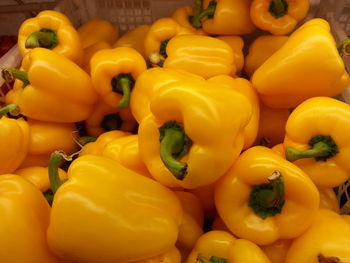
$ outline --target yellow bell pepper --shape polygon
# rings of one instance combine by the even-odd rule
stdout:
[[[265,35],[259,37],[255,39],[249,47],[248,53],[245,59],[244,70],[250,78],[256,70],[270,57],[278,50],[281,48],[288,39],[287,35],[285,36]]]
[[[116,28],[108,21],[98,17],[96,17],[86,22],[86,23],[79,27],[77,31],[79,35],[80,40],[82,44],[83,50],[98,42],[104,41],[111,45],[118,39],[119,33],[118,29]]]
[[[192,193],[198,198],[205,214],[206,219],[211,220],[215,218],[216,214],[216,210],[214,200],[214,184],[204,186],[189,190]]]
[[[11,173],[16,170],[24,159],[28,152],[29,138],[30,131],[29,130],[29,126],[25,120],[21,118],[17,119],[8,118],[8,117],[3,116],[9,113],[16,115],[19,113],[19,108],[15,105],[8,105],[0,109],[0,160],[1,158],[0,167],[0,174]]]
[[[251,242],[247,240],[241,239],[237,239],[231,234],[227,232],[223,231],[210,231],[201,236],[197,241],[196,245],[187,259],[186,263],[216,263],[243,262],[266,263],[271,263],[267,257],[258,246]]]
[[[163,66],[164,68],[179,69],[201,76],[206,79],[218,75],[235,75],[236,71],[236,67],[234,61],[234,57],[232,49],[228,44],[221,40],[207,36],[197,35],[183,35],[173,37],[168,43],[166,49],[167,57],[164,62]]]
[[[254,0],[251,5],[250,12],[251,18],[254,24],[259,28],[270,32],[275,35],[285,35],[291,32],[296,26],[298,22],[305,18],[308,12],[309,8],[309,0]]]
[[[328,22],[322,19],[317,18],[307,22],[295,31],[289,38],[284,45],[269,58],[255,71],[252,77],[252,84],[257,90],[264,104],[270,107],[277,108],[286,108],[295,107],[303,101],[311,97],[320,96],[334,96],[339,94],[347,87],[350,82],[349,76],[345,70],[343,61],[339,54],[333,37],[330,32],[330,28]]]
[[[283,142],[285,134],[285,128],[287,120],[291,112],[287,109],[279,109],[271,108],[266,106],[260,101],[260,116],[258,132],[255,144],[264,146],[271,147],[278,144]]]
[[[249,122],[244,129],[244,144],[243,149],[248,149],[254,142],[258,133],[260,112],[259,107],[259,101],[258,96],[256,92],[249,81],[243,78],[239,78],[233,79],[232,77],[221,75],[222,76],[217,76],[210,79],[207,81],[214,83],[225,85],[227,88],[232,89],[240,93],[248,99],[251,103],[253,111]]]
[[[218,36],[216,38],[225,42],[230,46],[233,52],[234,60],[236,68],[236,75],[239,75],[244,65],[244,59],[243,50],[244,42],[242,38],[238,36]]]
[[[30,129],[28,152],[26,156],[22,162],[19,168],[23,168],[31,166],[47,166],[51,153],[56,150],[63,150],[68,154],[72,154],[78,150],[77,137],[78,136],[75,125],[70,123],[57,123],[37,121],[33,119],[29,119],[28,122]]]
[[[52,207],[49,227],[47,235],[50,248],[58,255],[65,259],[81,262],[92,262],[96,263],[109,262],[127,262],[139,260],[155,256],[172,248],[176,242],[180,224],[182,220],[182,207],[176,195],[170,190],[152,180],[123,167],[119,164],[103,157],[92,155],[85,155],[74,160],[68,170],[68,181],[62,184],[58,177],[57,168],[62,162],[64,157],[54,152],[49,163],[51,188],[55,194]]]
[[[285,263],[343,263],[350,262],[350,225],[339,215],[334,212],[327,209],[320,209],[317,214],[315,219],[312,224],[304,234],[294,240],[287,254]]]
[[[109,49],[112,47],[107,42],[103,41],[99,41],[86,48],[84,51],[84,56],[82,64],[82,67],[89,75],[91,71],[90,62],[90,61],[93,55],[98,51],[105,49]]]
[[[285,160],[270,149],[260,146],[256,146],[245,151],[238,159],[225,176],[217,182],[215,190],[215,202],[218,213],[232,233],[241,238],[247,239],[259,245],[267,245],[272,243],[279,239],[287,239],[294,238],[302,234],[311,224],[319,205],[319,194],[317,189],[310,179],[301,169]]]
[[[318,188],[320,195],[320,208],[328,209],[333,211],[339,214],[340,212],[339,202],[335,193],[333,189],[331,188]]]
[[[40,47],[50,49],[55,52],[66,57],[79,65],[82,61],[83,55],[83,49],[77,32],[67,17],[63,14],[59,12],[51,10],[46,10],[39,13],[36,17],[25,20],[19,28],[18,39],[18,45],[20,52],[23,57],[34,48]]]
[[[199,80],[205,80],[201,77],[184,71],[178,70],[167,69],[161,68],[152,68],[143,72],[138,78],[132,93],[131,95],[130,106],[133,115],[139,124],[147,115],[151,113],[150,108],[150,101],[153,94],[157,93],[158,89],[168,84],[182,80],[190,81]]]
[[[188,28],[184,27],[177,23],[174,19],[170,18],[161,18],[154,22],[151,27],[145,39],[144,44],[144,48],[146,55],[151,61],[152,63],[161,65],[162,60],[166,59],[167,55],[166,51],[166,47],[170,39],[178,35],[188,35],[195,34],[195,31]],[[155,57],[159,60],[157,61],[153,58]]]
[[[350,226],[350,215],[342,215],[342,217]]]
[[[150,25],[141,25],[127,32],[122,36],[113,44],[113,48],[120,47],[128,47],[133,48],[139,52],[145,59],[148,59],[144,49],[144,42],[147,35],[150,29]]]
[[[244,143],[244,129],[250,119],[252,112],[251,104],[243,95],[220,84],[203,81],[177,81],[159,89],[152,98],[150,105],[151,112],[141,123],[139,127],[139,144],[141,157],[153,177],[162,184],[171,187],[181,187],[191,189],[210,184],[214,182],[225,173],[239,155]],[[240,112],[239,116],[233,113]]]
[[[33,119],[52,122],[64,122],[69,123],[81,121],[87,118],[91,114],[92,107],[96,100],[97,96],[91,84],[90,76],[75,64],[66,58],[50,50],[41,48],[35,48],[23,58],[22,66],[22,70],[10,69],[4,69],[3,74],[8,81],[15,78],[17,79],[12,90],[7,93],[6,98],[7,104],[14,103],[19,105],[22,114]]]
[[[134,49],[126,47],[119,47],[114,49],[98,51],[90,60],[91,72],[91,78],[94,88],[106,103],[112,107],[118,106],[120,108],[124,108],[128,107],[130,98],[130,93],[137,78],[142,72],[146,70],[146,63],[143,57]]]
[[[289,249],[292,242],[292,239],[280,239],[270,245],[262,246],[260,247],[262,250],[267,256],[270,259],[271,263],[285,263],[285,259]]]
[[[176,247],[174,247],[169,250],[161,254],[154,257],[143,260],[131,262],[134,263],[181,263],[181,255],[179,251]]]
[[[41,193],[34,185],[19,176],[10,174],[0,175],[0,232],[1,230],[0,242],[1,246],[0,253],[1,262],[12,263],[26,262],[27,263],[36,263],[40,262],[51,263],[60,263],[59,259],[50,251],[46,239],[46,233],[50,216],[50,207]]]
[[[308,100],[298,106],[291,114],[286,125],[286,136],[284,142],[284,147],[286,150],[286,159],[298,166],[310,177],[317,186],[322,187],[335,187],[346,181],[350,176],[350,170],[348,136],[350,132],[350,105],[332,98],[322,97],[316,97]]]
[[[250,34],[255,30],[255,26],[251,20],[249,12],[251,0],[238,0],[234,1],[230,0],[196,0],[196,14],[192,17],[191,22],[196,28],[202,27],[205,32],[209,34],[218,35],[235,35]]]
[[[186,7],[181,7],[175,10],[171,17],[173,19],[180,25],[183,27],[188,28],[195,32],[195,34],[206,35],[205,31],[201,28],[198,29],[194,27],[191,23],[190,19],[194,16],[195,12],[195,9],[191,6],[184,6]]]

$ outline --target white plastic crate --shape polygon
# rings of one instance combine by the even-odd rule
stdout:
[[[123,33],[141,24],[149,24],[159,18],[170,16],[176,8],[187,5],[193,5],[194,0],[60,0],[0,0],[0,35],[8,34],[12,35],[16,35],[21,22],[27,18],[34,16],[43,9],[54,9],[62,12],[67,15],[75,26],[79,26],[90,19],[97,16],[106,19],[119,28],[120,32]],[[350,37],[350,0],[310,0],[310,9],[305,21],[316,17],[320,17],[329,21],[334,36],[337,41]],[[343,205],[340,212],[350,214],[350,180],[337,189],[338,199]],[[19,66],[21,59],[16,45],[4,56],[0,60],[0,69],[7,67],[15,67]],[[350,87],[339,98],[350,104]],[[347,69],[350,73],[350,58],[343,58]],[[5,82],[0,75],[0,86]],[[3,100],[3,97],[0,92],[0,105]]]

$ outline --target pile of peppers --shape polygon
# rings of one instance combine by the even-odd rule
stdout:
[[[196,0],[192,5],[174,10],[172,16],[159,19],[150,25],[141,25],[122,35],[115,25],[102,18],[93,18],[76,29],[65,14],[50,10],[42,11],[35,17],[25,20],[19,28],[18,47],[23,58],[20,68],[3,68],[2,77],[12,85],[0,110],[0,260],[4,263],[258,263],[350,263],[350,216],[342,214],[334,189],[350,179],[350,105],[334,98],[343,92],[350,82],[342,57],[350,53],[350,40],[334,41],[328,21],[318,18],[304,21],[309,9],[309,0]]]

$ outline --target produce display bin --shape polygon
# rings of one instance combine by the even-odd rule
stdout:
[[[149,24],[159,18],[169,16],[176,8],[187,5],[193,5],[194,0],[60,0],[2,0],[0,3],[0,35],[16,35],[20,24],[26,19],[45,9],[53,9],[62,12],[67,15],[76,27],[94,17],[101,17],[109,21],[123,33],[141,24]],[[326,19],[330,24],[333,35],[337,41],[350,37],[350,0],[310,0],[310,9],[308,14],[303,22],[316,17],[320,17]],[[339,201],[341,205],[341,212],[345,214],[350,214],[350,181],[348,181],[336,189]],[[7,67],[18,67],[21,60],[17,47],[16,45],[0,59],[0,69]],[[338,98],[350,104],[350,86],[340,97]],[[247,44],[257,35],[265,34],[261,31],[257,31],[254,35],[244,40]],[[350,72],[350,57],[343,57],[348,72]],[[4,94],[0,91],[0,106],[4,101]],[[4,81],[0,75],[0,86],[4,85]]]

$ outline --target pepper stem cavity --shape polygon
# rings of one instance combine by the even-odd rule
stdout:
[[[198,12],[198,6],[196,1],[196,14],[190,19],[191,24],[196,28],[201,28],[202,26],[202,22],[201,20],[206,17],[211,18],[213,18],[214,15],[216,10],[217,2],[214,0],[210,2],[209,3],[208,8],[207,8],[203,10],[202,8],[202,4],[200,4],[201,10],[202,11]]]
[[[82,146],[83,146],[91,142],[95,142],[97,138],[92,136],[84,136],[79,138],[78,139],[78,143]]]
[[[119,93],[123,95],[122,99],[118,102],[118,107],[123,108],[124,108],[128,107],[130,99],[130,93],[132,88],[134,84],[134,80],[131,74],[119,74],[112,79],[111,84],[113,92]]]
[[[16,104],[10,104],[5,106],[1,108],[0,109],[0,119],[5,115],[9,113],[10,114],[13,116],[18,116],[20,113],[20,109],[18,105]]]
[[[65,161],[72,161],[72,156],[68,156],[65,152],[61,151],[56,151],[51,154],[49,161],[48,167],[49,179],[51,187],[53,193],[54,195],[59,188],[64,182],[59,178],[59,175],[58,168],[63,165]]]
[[[20,70],[13,68],[6,68],[2,70],[2,76],[4,80],[8,83],[10,83],[16,79],[17,79],[23,82],[23,84],[22,88],[30,84],[28,77],[28,72]]]
[[[267,178],[269,182],[268,184],[263,184],[254,186],[250,194],[250,197],[248,205],[252,208],[257,215],[264,219],[268,217],[276,215],[277,213],[281,213],[283,207],[285,202],[284,182],[282,174],[278,171],[275,171]]]
[[[287,147],[286,150],[286,159],[289,161],[293,162],[299,159],[306,158],[315,158],[316,161],[326,161],[330,158],[334,156],[339,152],[337,144],[334,141],[331,136],[318,135],[313,137],[312,137],[310,141],[308,143],[311,148],[312,149],[301,151],[302,150],[297,150],[291,147]]]
[[[149,60],[152,65],[159,65],[157,66],[163,67],[164,61],[164,60],[160,54],[156,52],[153,52],[149,54]]]
[[[318,263],[340,263],[340,259],[336,257],[326,257],[322,254],[318,254],[317,259],[318,259]]]
[[[228,263],[228,260],[227,259],[214,256],[210,257],[209,261],[206,257],[202,256],[204,255],[199,254],[196,260],[197,262],[202,263]]]
[[[187,163],[179,162],[178,159],[185,155],[188,151],[190,144],[190,140],[185,133],[182,125],[174,121],[169,121],[159,128],[160,138],[159,136],[160,146],[160,157],[164,164],[175,177],[179,180],[183,180],[187,173]]]
[[[337,47],[338,51],[340,54],[340,55],[345,56],[349,56],[350,54],[350,39],[347,39],[343,40],[341,42],[337,43]]]
[[[40,47],[48,49],[52,49],[56,47],[58,43],[58,39],[57,34],[54,30],[44,28],[39,31],[34,32],[30,34],[25,43],[25,48],[35,48]]]
[[[279,18],[287,14],[288,10],[288,3],[284,0],[272,0],[269,7],[269,11],[272,16],[276,18]]]

